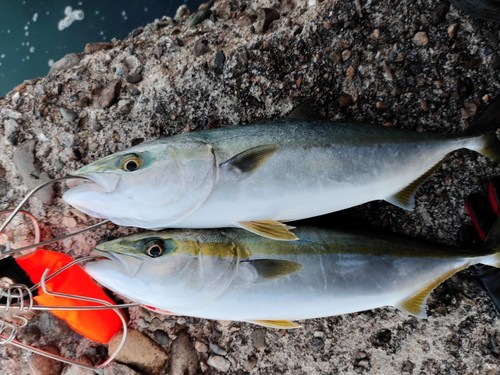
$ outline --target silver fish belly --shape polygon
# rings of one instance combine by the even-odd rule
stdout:
[[[134,301],[182,315],[213,319],[260,322],[285,321],[330,316],[387,306],[394,306],[416,316],[426,317],[425,302],[432,289],[455,273],[477,262],[500,267],[500,252],[479,256],[448,250],[393,236],[365,235],[352,232],[309,228],[296,229],[300,240],[291,242],[274,241],[237,229],[221,231],[215,230],[150,232],[108,242],[97,246],[97,251],[110,259],[90,263],[85,266],[86,271],[101,284]]]

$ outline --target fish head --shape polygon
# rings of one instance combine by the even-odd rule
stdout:
[[[183,219],[202,205],[212,192],[216,179],[216,169],[215,158],[210,146],[204,143],[195,141],[185,141],[172,142],[161,140],[147,143],[105,157],[81,168],[71,174],[73,176],[84,177],[86,181],[66,191],[62,198],[68,203],[91,216],[108,219],[119,225],[132,226],[150,229],[158,229],[167,227]]]
[[[158,308],[175,312],[188,314],[188,310],[208,302],[225,291],[234,277],[235,269],[235,259],[209,259],[201,257],[200,244],[195,231],[165,231],[140,233],[110,241],[97,245],[93,254],[98,257],[96,261],[90,262],[85,265],[85,271],[98,282],[117,293],[131,300]]]

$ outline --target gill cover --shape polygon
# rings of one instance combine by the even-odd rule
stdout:
[[[212,147],[204,142],[185,137],[173,140],[163,139],[139,145],[118,153],[106,157],[79,169],[73,175],[87,177],[90,181],[71,189],[62,196],[68,203],[92,216],[106,218],[120,225],[136,226],[151,229],[161,229],[176,223],[198,209],[208,198],[212,192],[217,178],[217,171],[215,157]]]

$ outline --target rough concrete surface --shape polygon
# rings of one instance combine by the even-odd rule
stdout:
[[[351,1],[221,0],[193,15],[182,7],[174,19],[164,17],[134,32],[120,42],[90,44],[83,53],[70,55],[54,67],[48,76],[23,82],[0,101],[0,209],[12,208],[29,189],[24,181],[46,173],[52,178],[62,176],[91,161],[143,141],[182,132],[282,117],[303,100],[312,98],[324,116],[335,120],[372,123],[434,133],[461,133],[500,91],[500,28],[496,24],[473,20],[444,1],[420,0]],[[184,349],[176,346],[175,353],[196,352],[199,363],[165,365],[164,373],[184,365],[188,372],[245,374],[499,374],[500,329],[498,312],[467,270],[439,286],[430,297],[427,320],[419,320],[390,308],[302,322],[304,329],[289,331],[266,329],[248,324],[159,315],[139,308],[130,308],[130,325],[156,341],[169,353],[174,342],[190,346]],[[467,221],[462,198],[473,192],[482,192],[487,181],[500,173],[498,165],[471,151],[455,151],[417,192],[417,208],[409,213],[380,201],[347,211],[343,217],[361,224],[443,244],[457,243],[457,230]],[[29,326],[17,335],[22,341],[39,346],[56,345],[64,356],[75,358],[85,355],[97,364],[106,357],[106,347],[86,341],[45,312],[31,318]],[[42,223],[44,240],[95,222],[64,204],[60,198],[63,187],[57,184],[54,203],[50,206],[33,197],[27,209],[36,215]],[[110,225],[53,246],[72,255],[88,254],[97,241],[125,233],[129,230]],[[0,348],[0,373],[12,375],[29,374],[28,353],[8,345]],[[32,142],[35,161],[12,163],[15,149],[29,150]],[[27,174],[22,165],[36,169],[36,174]],[[114,364],[107,372],[121,371]],[[178,333],[184,335],[182,341],[176,341]],[[335,221],[336,214],[325,219]]]

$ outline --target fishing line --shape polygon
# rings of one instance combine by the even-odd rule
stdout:
[[[25,246],[15,249],[8,248],[3,250],[0,246],[0,256],[10,255],[14,253],[38,247],[69,238],[93,229],[109,222],[109,220],[105,220],[72,233],[67,234],[59,237],[41,242],[39,242],[40,236],[40,230],[39,225],[35,217],[30,213],[21,210],[26,203],[36,192],[53,183],[69,179],[79,179],[88,180],[88,178],[80,176],[65,176],[56,178],[41,184],[29,192],[10,214],[0,227],[0,235],[4,230],[10,224],[16,215],[20,213],[27,216],[32,220],[35,230],[35,237],[34,244]],[[6,213],[10,211],[1,211],[0,213]]]

